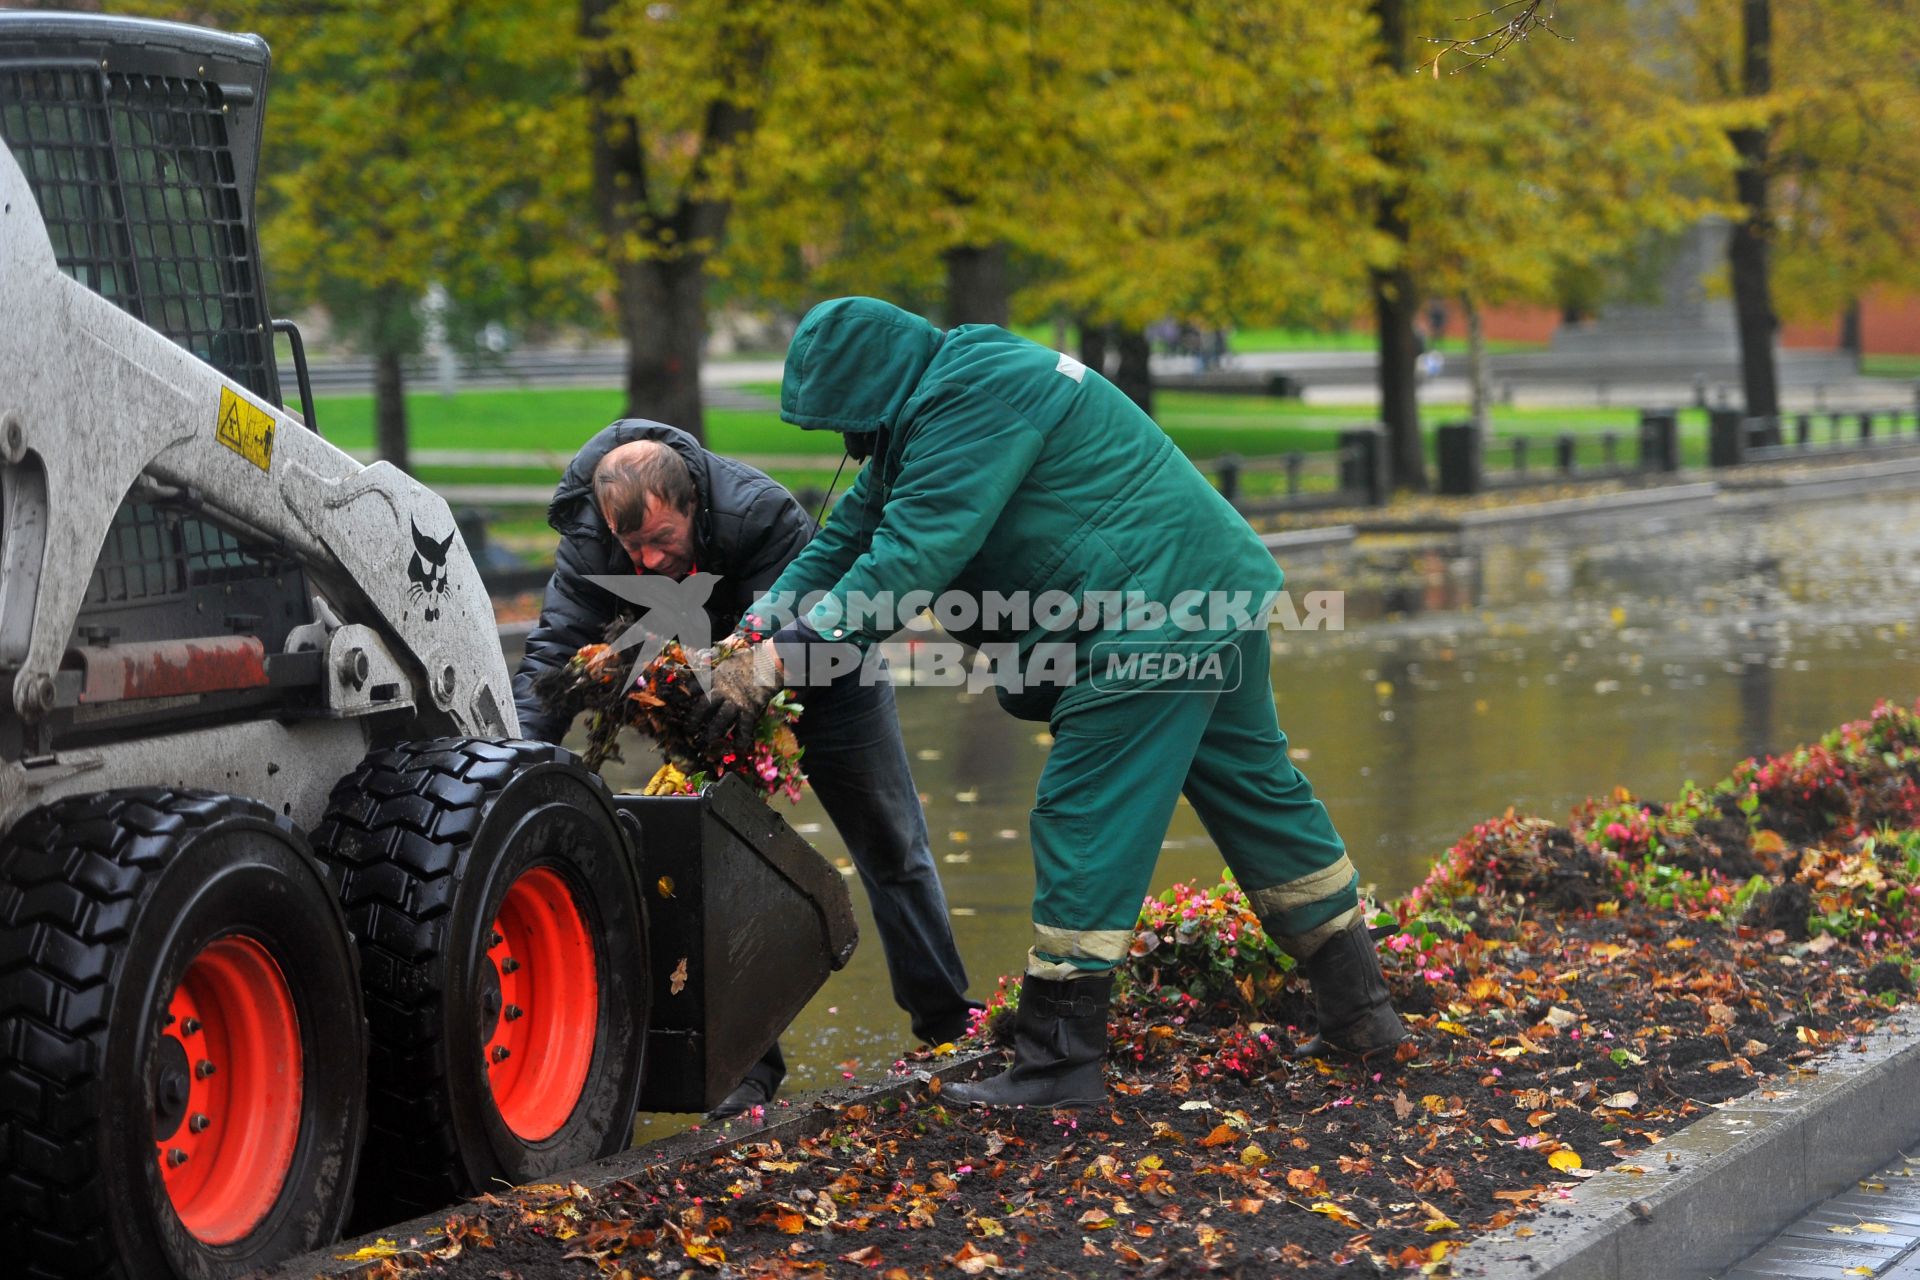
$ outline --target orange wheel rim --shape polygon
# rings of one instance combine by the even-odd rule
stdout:
[[[482,984],[482,1023],[486,1033],[485,1064],[497,1109],[510,1131],[525,1142],[550,1137],[565,1124],[581,1097],[592,1058],[598,1015],[598,986],[592,939],[572,892],[557,872],[538,866],[521,874],[509,887],[492,926]]]
[[[293,1160],[300,1124],[304,1069],[298,1023],[285,975],[266,948],[250,938],[233,934],[208,944],[190,962],[170,1000],[152,1071],[156,1156],[165,1190],[184,1227],[208,1246],[232,1243],[254,1230],[278,1198]]]

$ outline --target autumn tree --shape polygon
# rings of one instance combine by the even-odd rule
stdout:
[[[701,386],[710,262],[724,245],[735,196],[776,67],[782,59],[783,26],[799,19],[773,0],[581,0],[579,20],[597,244],[612,268],[619,326],[626,345],[627,413],[667,422],[704,437]]]
[[[1425,297],[1458,300],[1467,320],[1473,418],[1485,427],[1488,395],[1478,314],[1485,304],[1558,302],[1568,284],[1633,251],[1647,236],[1677,233],[1719,207],[1710,195],[1732,161],[1714,114],[1685,102],[1648,52],[1631,0],[1586,0],[1522,43],[1508,27],[1487,27],[1479,37],[1449,35],[1442,5],[1429,6],[1420,17],[1438,33],[1421,40],[1427,56],[1397,90],[1408,106],[1400,136],[1421,161],[1405,175],[1402,206],[1408,221],[1404,260]]]
[[[432,283],[444,287],[456,322],[577,314],[583,298],[568,212],[546,200],[534,175],[563,162],[548,112],[567,75],[566,46],[518,0],[433,0],[399,9],[365,0],[306,7],[259,0],[218,0],[182,11],[179,5],[147,4],[146,12],[264,36],[274,52],[260,176],[261,239],[271,283],[281,306],[320,303],[341,336],[374,357],[376,445],[381,458],[408,466],[404,359],[419,349],[423,333],[420,302]]]

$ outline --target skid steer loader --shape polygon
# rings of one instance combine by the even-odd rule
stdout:
[[[74,15],[0,12],[0,1232],[12,1274],[211,1277],[241,1274],[333,1240],[349,1217],[371,1226],[623,1148],[637,1109],[700,1110],[722,1097],[855,943],[841,877],[735,778],[692,798],[617,797],[562,748],[516,739],[517,723],[488,596],[444,501],[391,465],[362,466],[284,409],[254,230],[253,191],[269,60],[264,41],[174,24]]]

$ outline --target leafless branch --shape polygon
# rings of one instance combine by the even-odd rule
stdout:
[[[1477,34],[1451,37],[1428,37],[1428,43],[1439,47],[1435,55],[1418,69],[1438,76],[1446,59],[1453,55],[1455,64],[1448,68],[1449,74],[1478,67],[1497,58],[1514,44],[1538,32],[1544,32],[1562,40],[1569,39],[1554,28],[1555,0],[1506,0],[1484,11],[1455,21]]]

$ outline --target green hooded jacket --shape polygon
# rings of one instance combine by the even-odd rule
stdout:
[[[923,319],[880,300],[854,297],[824,302],[808,312],[787,351],[780,416],[801,428],[885,434],[823,530],[748,612],[774,618],[815,592],[825,595],[803,616],[820,635],[867,647],[894,629],[860,602],[889,594],[959,592],[984,605],[975,617],[935,609],[949,633],[999,659],[1016,653],[1024,673],[1048,645],[1052,660],[1041,686],[1012,691],[1001,663],[995,665],[998,697],[1008,710],[1027,719],[1047,719],[1165,679],[1165,666],[1125,662],[1125,652],[1157,650],[1195,656],[1219,650],[1250,622],[1260,627],[1283,574],[1251,528],[1150,418],[1105,378],[1073,359],[991,325],[967,325],[944,333]],[[1028,607],[990,607],[1024,598]]]

